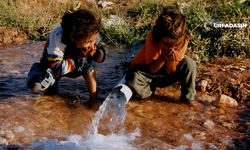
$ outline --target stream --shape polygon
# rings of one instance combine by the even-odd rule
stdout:
[[[214,106],[212,102],[216,99],[216,95],[210,95],[200,92],[196,94],[194,106],[190,107],[179,102],[180,88],[178,84],[165,88],[157,88],[153,96],[147,99],[141,100],[132,97],[128,104],[110,105],[105,99],[122,77],[123,73],[120,63],[122,61],[130,61],[131,56],[138,53],[142,45],[135,45],[132,47],[106,47],[107,55],[105,62],[97,65],[96,73],[99,101],[102,104],[97,112],[87,108],[84,104],[89,98],[88,90],[83,78],[81,77],[75,79],[63,77],[58,84],[59,90],[59,94],[53,95],[44,95],[43,91],[35,92],[30,91],[26,86],[26,80],[28,72],[32,64],[39,61],[44,47],[44,42],[40,41],[18,45],[11,45],[0,50],[0,150],[3,150],[9,146],[14,145],[20,149],[37,150],[53,150],[57,149],[72,150],[94,150],[98,149],[107,150],[131,150],[136,149],[141,150],[182,149],[180,150],[227,149],[248,149],[248,143],[250,143],[250,107],[249,103],[239,103],[238,108]],[[115,99],[113,101],[120,101]]]

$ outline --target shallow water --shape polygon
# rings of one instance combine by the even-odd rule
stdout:
[[[16,144],[27,149],[118,149],[225,149],[230,149],[241,146],[247,148],[246,142],[249,142],[250,126],[249,103],[241,103],[237,108],[219,107],[211,104],[216,98],[215,96],[197,92],[193,108],[179,102],[180,88],[177,83],[177,85],[165,88],[158,88],[153,97],[143,100],[137,100],[133,98],[129,101],[125,107],[125,111],[116,113],[119,114],[125,113],[124,123],[113,126],[115,124],[110,124],[112,116],[107,115],[97,119],[98,121],[98,132],[93,132],[93,121],[96,117],[96,112],[85,107],[81,101],[87,101],[89,96],[84,79],[80,77],[76,79],[66,78],[62,78],[59,82],[59,94],[50,96],[43,95],[43,92],[33,92],[27,89],[25,82],[29,69],[34,62],[38,62],[42,54],[44,42],[36,42],[19,45],[14,45],[0,50],[0,137],[0,145]],[[105,98],[122,77],[122,68],[115,69],[115,65],[127,59],[129,60],[132,54],[136,54],[142,46],[140,45],[129,48],[107,47],[108,55],[106,61],[96,67],[98,87],[98,94],[101,102]]]

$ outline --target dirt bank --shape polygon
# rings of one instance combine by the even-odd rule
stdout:
[[[20,31],[13,28],[0,28],[0,48],[6,45],[15,44],[20,44],[28,40],[27,32],[26,34],[24,31]]]
[[[208,61],[210,62],[203,63],[199,66],[197,74],[197,78],[196,80],[197,84],[203,80],[207,81],[206,92],[211,94],[216,93],[221,93],[229,96],[237,100],[238,102],[249,101],[250,95],[250,61],[249,59],[233,58],[218,58]],[[199,86],[198,85],[196,89],[200,91]]]
[[[13,44],[21,44],[25,42],[28,42],[33,40],[37,41],[38,40],[46,40],[47,36],[52,30],[52,28],[48,27],[47,28],[43,27],[42,27],[35,31],[21,31],[14,28],[0,28],[0,49],[1,49],[5,46]]]

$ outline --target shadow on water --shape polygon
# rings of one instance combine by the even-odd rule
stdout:
[[[213,101],[216,99],[216,95],[209,95],[205,93],[197,92],[193,106],[191,107],[185,104],[180,103],[179,98],[181,93],[179,84],[174,85],[166,88],[157,88],[153,96],[147,99],[139,100],[134,97],[125,105],[126,113],[124,125],[119,125],[113,129],[112,134],[106,127],[110,120],[108,119],[100,119],[98,130],[98,134],[90,135],[90,126],[97,113],[87,108],[84,104],[88,101],[89,94],[84,79],[80,77],[76,79],[66,78],[62,78],[59,82],[59,94],[48,96],[43,94],[43,92],[32,92],[27,89],[25,82],[28,72],[32,64],[40,59],[43,49],[43,41],[33,43],[13,46],[0,50],[0,128],[0,150],[2,145],[9,145],[7,147],[15,149],[20,146],[24,149],[31,149],[35,147],[39,149],[51,149],[55,148],[74,149],[93,149],[95,148],[104,149],[182,149],[186,150],[193,149],[249,149],[250,137],[250,103],[239,103],[238,108],[220,107],[213,105]],[[129,59],[133,53],[135,56],[142,45],[131,48],[117,48],[107,47],[108,55],[104,64],[97,64],[96,73],[97,71],[98,93],[100,101],[102,102],[122,77],[123,70],[119,67],[116,70],[115,66],[123,60]]]
[[[246,106],[248,107],[241,108],[243,109],[238,113],[239,116],[236,121],[239,123],[236,127],[235,129],[238,133],[238,137],[240,138],[233,138],[232,140],[236,148],[240,150],[246,150],[250,148],[250,116],[250,105]],[[245,135],[245,132],[248,131],[248,135]],[[230,149],[234,149],[231,147],[227,148]]]

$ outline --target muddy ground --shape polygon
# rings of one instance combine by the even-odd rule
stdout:
[[[211,94],[218,93],[227,95],[235,99],[239,102],[245,102],[249,101],[250,95],[250,60],[248,59],[234,58],[227,58],[223,57],[225,58],[219,58],[213,59],[207,62],[202,63],[198,68],[197,76],[196,81],[197,84],[203,80],[207,80],[206,92]],[[199,91],[201,90],[198,85],[197,87],[196,85],[197,90]]]
[[[13,28],[8,28],[8,29],[0,27],[0,49],[7,45],[14,44],[20,44],[26,41],[28,41],[28,38],[27,33],[23,32],[25,31],[20,31]]]

